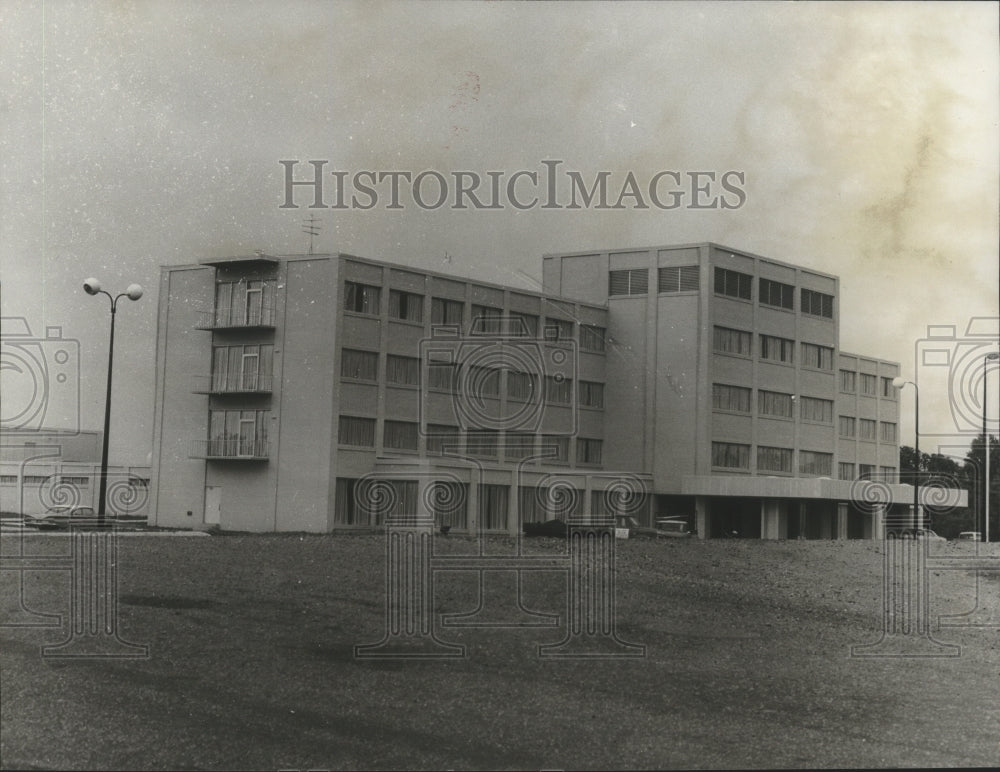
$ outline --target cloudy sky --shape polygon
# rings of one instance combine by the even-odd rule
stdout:
[[[622,209],[428,209],[413,205],[320,211],[316,251],[343,251],[527,287],[537,286],[543,252],[710,241],[841,275],[842,347],[914,366],[914,345],[930,325],[955,325],[963,335],[970,318],[998,316],[998,6],[993,3],[586,3],[582,4],[301,2],[0,2],[0,63],[7,78],[0,109],[2,314],[25,319],[35,336],[54,325],[80,344],[81,426],[102,425],[108,305],[81,292],[81,281],[92,274],[117,293],[134,281],[148,288],[142,300],[119,307],[112,458],[142,461],[150,448],[158,266],[262,249],[277,254],[305,252],[309,196],[299,188],[296,209],[284,209],[283,161],[327,160],[326,171],[458,171],[544,172],[543,160],[559,160],[588,180],[607,170],[614,199],[629,171],[644,185],[658,171],[742,171],[746,202],[734,209],[637,209],[629,198]],[[921,388],[921,432],[951,431],[947,393]],[[69,420],[54,407],[45,421],[57,426]],[[902,440],[912,443],[912,426],[903,420]]]

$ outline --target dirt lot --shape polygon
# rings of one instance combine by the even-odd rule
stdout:
[[[119,557],[121,637],[151,647],[147,660],[58,661],[40,656],[40,645],[64,640],[67,630],[1,628],[2,768],[174,769],[533,768],[708,768],[958,766],[1000,764],[1000,629],[951,627],[933,631],[937,639],[961,645],[961,657],[852,659],[850,646],[879,640],[881,625],[882,545],[870,542],[801,542],[630,540],[617,543],[617,619],[620,639],[645,646],[645,656],[597,661],[540,659],[537,646],[562,640],[566,624],[556,627],[441,628],[439,615],[473,610],[478,602],[476,572],[436,573],[435,629],[442,640],[467,645],[465,658],[438,661],[358,660],[353,646],[380,640],[386,628],[383,536],[222,536],[198,538],[122,537]],[[964,571],[931,571],[931,617],[968,611],[974,605],[974,575]],[[63,572],[31,572],[25,577],[24,600],[33,610],[68,614],[69,578]],[[565,572],[530,572],[522,583],[524,607],[566,617]],[[484,601],[493,618],[513,621],[511,574],[492,574]],[[4,571],[0,607],[6,623],[19,618],[16,573]],[[995,572],[980,581],[981,604],[993,620],[1000,620],[1000,580]],[[475,552],[474,541],[437,536],[434,548],[442,554]],[[524,543],[530,554],[563,555],[564,541],[542,538]],[[68,538],[31,536],[34,552],[67,550]],[[975,545],[946,544],[931,552],[969,556]],[[489,552],[512,551],[513,540],[495,539]]]

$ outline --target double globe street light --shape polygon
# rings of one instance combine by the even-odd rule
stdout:
[[[104,294],[109,298],[111,315],[107,383],[101,468],[101,481],[98,508],[98,526],[102,528],[105,524],[107,489],[107,480],[112,386],[114,338],[115,332],[115,318],[118,300],[125,296],[135,302],[143,296],[143,288],[138,284],[132,284],[128,286],[125,292],[114,296],[102,289],[99,281],[95,278],[87,278],[83,285],[84,290],[90,295]]]

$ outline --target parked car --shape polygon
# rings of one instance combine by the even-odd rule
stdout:
[[[982,541],[982,536],[980,532],[976,531],[967,531],[959,533],[957,540],[962,541]]]
[[[947,542],[945,538],[940,536],[930,529],[904,528],[893,528],[888,530],[887,534],[897,538],[908,539],[921,539],[933,542]]]
[[[657,518],[655,527],[641,526],[636,518],[631,516],[616,516],[616,536],[623,530],[627,530],[627,537],[638,536],[683,538],[690,537],[691,533],[688,529],[686,520],[679,518]]]
[[[83,525],[97,524],[97,517],[93,508],[88,506],[56,506],[48,509],[45,513],[37,514],[29,514],[24,516],[24,526],[45,530],[64,529],[68,528],[71,523]]]

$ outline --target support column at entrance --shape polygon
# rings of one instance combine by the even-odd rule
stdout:
[[[695,518],[697,534],[698,538],[703,540],[709,538],[709,526],[710,518],[708,510],[708,502],[706,497],[702,496],[695,496]]]
[[[845,541],[848,537],[848,504],[845,502],[838,502],[837,507],[837,518],[836,539]]]

